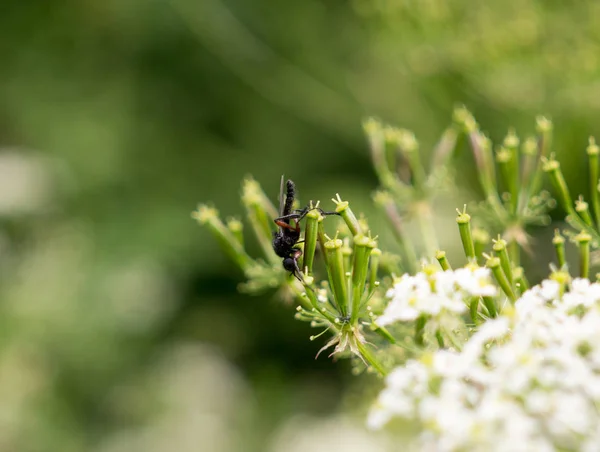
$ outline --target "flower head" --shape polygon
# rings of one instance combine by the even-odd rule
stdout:
[[[497,289],[491,282],[489,269],[469,266],[455,271],[451,270],[441,271],[428,274],[421,272],[413,276],[406,274],[402,276],[386,294],[390,301],[383,314],[377,319],[376,323],[383,326],[398,321],[412,321],[423,315],[430,317],[440,317],[448,314],[459,315],[467,311],[467,305],[471,297],[486,296],[493,296],[497,293]]]
[[[516,444],[523,450],[579,450],[590,445],[590,438],[597,438],[600,414],[596,408],[600,403],[600,284],[577,278],[562,296],[559,283],[548,280],[526,292],[516,302],[514,315],[505,315],[485,322],[459,352],[442,349],[434,352],[429,365],[419,361],[411,361],[393,371],[371,412],[368,425],[379,428],[396,416],[419,422],[423,428],[419,443],[421,448],[435,450],[514,450]],[[454,273],[455,280],[469,280],[463,271]]]

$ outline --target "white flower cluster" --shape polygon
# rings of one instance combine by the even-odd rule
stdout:
[[[489,269],[473,266],[452,271],[452,270],[436,272],[432,274],[419,273],[414,276],[404,274],[385,295],[391,300],[384,312],[376,321],[378,325],[382,326],[399,321],[412,321],[423,315],[430,317],[438,317],[448,313],[461,314],[467,310],[466,300],[474,296],[496,296],[496,287],[491,284]]]
[[[600,451],[600,285],[585,279],[574,279],[563,294],[559,283],[548,280],[526,292],[504,315],[484,323],[459,352],[440,350],[418,361],[413,360],[396,369],[387,377],[386,384],[368,418],[370,428],[381,428],[394,417],[418,422],[422,428],[417,442],[419,450],[444,451],[544,451],[563,450]]]

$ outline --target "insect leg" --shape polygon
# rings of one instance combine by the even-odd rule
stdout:
[[[282,220],[276,219],[274,221],[276,225],[282,228],[282,229],[286,229],[295,231],[299,233],[300,231],[300,227],[298,223],[294,226]]]
[[[340,213],[335,211],[325,211],[319,208],[315,209],[318,210],[320,214],[324,216],[335,215],[340,215]]]
[[[294,266],[295,267],[293,272],[291,273],[301,282],[303,282],[303,279],[301,277],[302,273],[298,265],[298,260],[301,255],[302,255],[302,251],[296,248],[294,254],[293,258]]]
[[[296,219],[294,220],[300,221],[307,214],[309,210],[308,208],[303,208],[305,209],[300,209],[293,211],[295,212],[290,214],[284,215],[279,217],[274,220],[276,222],[279,220],[285,220]]]

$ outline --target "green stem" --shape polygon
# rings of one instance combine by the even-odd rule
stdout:
[[[514,154],[508,149],[503,147],[498,152],[496,156],[496,160],[498,164],[504,185],[507,189],[510,195],[510,200],[511,212],[516,212],[518,201],[518,182],[515,176],[516,165],[515,165],[513,160]]]
[[[590,197],[592,204],[593,212],[595,216],[596,223],[596,227],[600,229],[600,198],[598,190],[599,177],[598,173],[599,155],[600,150],[596,144],[594,138],[590,137],[587,149],[587,153],[589,157],[589,177]]]
[[[432,217],[431,206],[426,201],[422,201],[417,207],[416,216],[423,239],[425,247],[426,256],[433,256],[439,247],[437,240]]]
[[[414,340],[416,345],[423,346],[424,344],[424,329],[426,322],[426,318],[425,316],[421,316],[416,319],[415,324],[415,331]]]
[[[554,245],[557,257],[558,267],[560,269],[564,268],[566,264],[565,249],[565,238],[561,235],[559,230],[556,228],[554,237],[552,241],[553,245]]]
[[[523,157],[520,184],[520,192],[517,213],[522,216],[529,202],[532,192],[531,188],[536,177],[539,179],[541,171],[541,166],[539,162],[538,149],[538,141],[534,138],[529,138],[523,143],[521,153]]]
[[[590,259],[590,246],[591,236],[585,232],[581,231],[575,238],[576,242],[578,243],[580,255],[580,276],[583,278],[588,278],[589,273]]]
[[[459,230],[464,251],[467,259],[471,260],[475,260],[475,249],[473,240],[471,232],[470,221],[470,216],[466,212],[466,205],[462,213],[457,210],[458,214],[456,221],[459,227]]]
[[[496,279],[501,288],[513,304],[516,300],[516,297],[510,283],[501,266],[500,259],[496,257],[492,257],[487,260],[486,265],[489,269],[490,268]]]
[[[494,252],[496,252],[499,257],[501,267],[509,283],[512,287],[513,282],[512,267],[508,254],[505,240],[499,238],[499,239],[495,241],[493,248]]]
[[[435,256],[441,267],[443,271],[452,270],[452,268],[448,260],[444,251],[438,250],[440,251],[437,251]]]
[[[371,350],[361,342],[357,339],[357,347],[362,356],[367,363],[372,367],[382,376],[387,376],[388,372],[375,357]]]
[[[396,340],[391,334],[385,327],[379,326],[374,323],[372,325],[372,329],[374,332],[382,337],[392,344],[396,344]]]
[[[303,269],[306,269],[308,274],[312,274],[312,270],[318,237],[319,223],[323,220],[323,216],[316,210],[311,210],[306,216],[305,238],[303,258]]]
[[[518,243],[515,239],[512,239],[508,244],[508,249],[511,261],[513,266],[519,266],[520,264],[520,247]]]
[[[560,167],[560,164],[557,160],[551,159],[544,162],[543,169],[548,175],[556,191],[561,205],[568,214],[578,217],[578,216],[574,209],[572,198]]]
[[[353,212],[349,207],[349,203],[341,199],[339,194],[336,194],[336,198],[332,198],[332,200],[336,205],[336,212],[343,218],[353,236],[362,233],[360,225],[356,217]]]
[[[416,253],[411,241],[407,239],[402,218],[392,197],[388,192],[378,192],[374,197],[375,203],[382,207],[392,227],[392,231],[398,242],[402,251],[402,260],[403,268],[410,273],[415,273],[418,267]]]
[[[473,324],[477,325],[478,323],[478,313],[479,301],[479,297],[473,297],[469,306],[470,313],[471,319],[473,322]]]
[[[493,318],[497,317],[497,308],[494,299],[491,297],[484,296],[486,297],[482,297],[484,304],[484,305],[488,311],[489,315]]]
[[[443,336],[441,331],[439,330],[441,329],[437,329],[435,333],[436,338],[439,348],[444,348],[445,346]]]
[[[351,286],[352,294],[350,314],[351,314],[351,323],[354,324],[358,318],[361,304],[365,288],[371,251],[375,248],[376,242],[370,238],[363,235],[354,236],[354,248]]]
[[[327,268],[329,264],[328,261],[328,257],[326,251],[325,244],[328,240],[325,233],[324,228],[323,222],[319,222],[318,225],[318,236],[317,236],[320,248],[322,253],[321,254],[325,264]]]
[[[345,274],[342,250],[343,242],[339,239],[333,239],[326,242],[324,246],[328,264],[327,267],[330,285],[333,292],[336,303],[340,313],[344,318],[348,313],[349,308],[348,303],[347,283]]]
[[[581,195],[578,200],[575,201],[575,210],[584,222],[589,226],[593,226],[593,221],[589,211],[589,207],[588,203],[584,201]]]
[[[375,288],[375,284],[377,280],[377,275],[381,256],[382,252],[379,248],[375,248],[371,251],[371,255],[369,271],[369,291],[373,291]]]

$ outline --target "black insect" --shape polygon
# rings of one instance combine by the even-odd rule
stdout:
[[[273,233],[272,245],[275,252],[279,257],[283,258],[283,267],[302,282],[300,269],[298,265],[298,260],[302,254],[302,250],[296,247],[297,244],[302,243],[300,239],[301,228],[299,223],[313,207],[310,204],[302,209],[297,209],[293,210],[293,206],[296,194],[295,183],[291,180],[287,180],[284,193],[284,179],[282,175],[281,181],[279,202],[280,212],[280,217],[273,219],[279,229]],[[326,212],[321,209],[317,208],[320,213],[325,216],[330,215],[338,215],[338,212]]]

